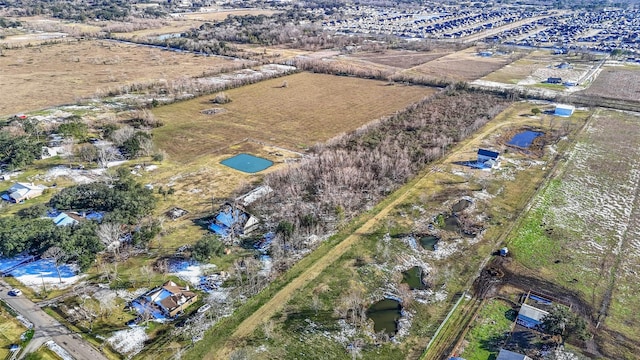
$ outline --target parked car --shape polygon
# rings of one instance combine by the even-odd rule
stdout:
[[[18,296],[22,295],[22,291],[20,289],[14,288],[10,290],[9,290],[8,294],[12,296]]]

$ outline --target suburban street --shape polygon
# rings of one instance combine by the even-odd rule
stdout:
[[[27,350],[34,351],[48,340],[52,340],[70,354],[74,358],[78,360],[90,359],[93,360],[106,360],[107,358],[78,335],[73,333],[52,317],[44,312],[40,307],[22,295],[18,296],[12,296],[7,293],[11,288],[8,284],[0,279],[0,299],[2,299],[21,315],[28,320],[34,325],[35,332],[34,337],[27,347]],[[24,351],[21,355],[24,356],[28,351]]]

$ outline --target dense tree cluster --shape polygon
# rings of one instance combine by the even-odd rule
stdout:
[[[197,261],[201,262],[205,262],[213,256],[218,256],[223,254],[224,250],[224,243],[216,236],[212,234],[205,235],[196,242],[192,248],[191,253],[192,258]]]
[[[95,232],[95,223],[87,222],[74,226],[66,226],[58,227],[49,219],[28,219],[17,217],[0,217],[0,255],[8,257],[27,252],[37,255],[42,255],[51,247],[56,246],[62,250],[63,256],[58,260],[66,262],[76,262],[82,270],[86,270],[93,262],[97,253],[104,249]]]
[[[291,223],[295,234],[287,236],[291,247],[304,246],[299,240],[309,233],[321,233],[333,231],[339,223],[355,215],[374,204],[413,176],[428,163],[439,157],[450,147],[469,135],[504,109],[509,103],[504,98],[488,94],[463,91],[452,88],[440,94],[416,104],[393,116],[370,124],[324,145],[319,145],[312,149],[314,154],[300,165],[272,173],[264,181],[275,190],[274,195],[255,206],[255,212],[270,215],[272,224]]]
[[[81,184],[66,188],[53,196],[49,203],[51,207],[61,210],[91,210],[108,212],[104,220],[130,224],[135,224],[142,218],[150,213],[156,205],[156,200],[151,190],[147,189],[140,184],[135,182],[130,176],[122,176],[111,186],[104,183]],[[125,175],[126,171],[120,171],[120,175]]]
[[[96,19],[101,20],[109,20],[124,19],[132,14],[131,2],[123,0],[102,0],[94,1],[84,0],[62,1],[28,0],[1,0],[0,5],[11,10],[12,15],[25,16],[48,15],[57,18],[78,21],[92,20]]]
[[[5,164],[11,169],[17,169],[30,164],[41,156],[42,150],[42,142],[37,139],[37,138],[26,135],[20,135],[16,136],[4,131],[0,131],[0,164]]]

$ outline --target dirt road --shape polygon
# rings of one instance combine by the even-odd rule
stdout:
[[[36,351],[38,347],[48,340],[52,340],[65,350],[75,359],[80,360],[90,359],[91,360],[107,360],[107,358],[85,341],[77,334],[73,333],[52,317],[44,312],[40,307],[22,295],[20,296],[12,296],[7,294],[11,287],[0,279],[0,298],[21,315],[28,320],[34,325],[35,333],[33,338],[25,350],[21,354],[21,358],[31,351]]]

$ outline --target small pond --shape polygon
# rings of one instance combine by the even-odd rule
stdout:
[[[403,282],[409,285],[411,290],[417,289],[419,290],[423,290],[427,288],[426,284],[423,281],[423,269],[419,266],[415,266],[403,272]]]
[[[389,299],[385,299],[371,305],[367,311],[367,317],[374,321],[374,332],[384,332],[392,337],[398,331],[398,326],[397,322],[401,316],[401,305],[397,300]]]
[[[420,243],[425,250],[430,250],[434,251],[437,250],[437,244],[439,240],[439,238],[435,236],[425,236],[421,238],[420,239]]]
[[[544,134],[543,132],[539,132],[527,130],[519,133],[513,136],[513,138],[506,144],[522,148],[526,148],[530,147],[534,140],[538,137]]]
[[[272,161],[266,159],[243,153],[227,159],[222,161],[221,160],[221,164],[246,173],[255,173],[266,169],[273,165]]]

